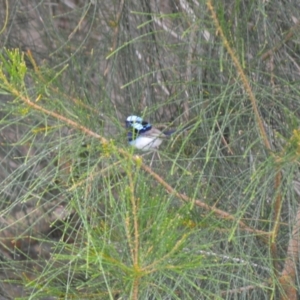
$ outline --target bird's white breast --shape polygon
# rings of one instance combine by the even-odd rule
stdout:
[[[162,142],[162,139],[161,139],[157,137],[149,136],[145,136],[141,135],[134,140],[130,142],[130,144],[138,149],[145,151],[147,151],[157,149]]]

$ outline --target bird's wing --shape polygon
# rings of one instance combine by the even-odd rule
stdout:
[[[157,129],[152,127],[151,129],[141,134],[143,135],[143,136],[159,138],[163,138],[167,137],[164,133]]]

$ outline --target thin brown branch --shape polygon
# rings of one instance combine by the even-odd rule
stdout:
[[[142,168],[159,182],[169,193],[174,195],[178,198],[186,202],[192,202],[196,205],[208,211],[210,211],[214,213],[219,217],[228,220],[233,221],[237,221],[235,217],[232,215],[224,211],[208,205],[204,202],[200,200],[195,200],[183,194],[179,193],[174,189],[166,182],[156,173],[152,171],[152,170],[149,166],[142,164]],[[266,241],[270,240],[268,239],[269,233],[261,230],[254,229],[248,226],[243,222],[239,220],[238,223],[241,229],[242,229],[250,233],[253,233],[257,235],[265,241]]]
[[[141,165],[142,168],[165,187],[168,192],[172,194],[186,202],[194,202],[198,206],[203,208],[208,211],[211,211],[220,217],[232,221],[236,221],[235,217],[228,213],[219,209],[210,206],[200,200],[195,200],[183,194],[179,193],[160,177],[157,173],[153,172],[151,168],[146,165],[141,163],[140,157],[133,157],[126,151],[122,149],[114,149],[120,153],[120,154],[128,159],[133,159],[136,163]],[[108,140],[96,133],[81,125],[76,122],[69,119],[55,112],[50,111],[31,101],[26,96],[20,96],[17,90],[12,92],[20,97],[26,104],[35,109],[62,121],[68,125],[79,130],[88,135],[96,138],[103,144],[109,144]],[[269,233],[259,230],[254,229],[248,226],[243,222],[239,220],[238,223],[241,228],[246,231],[252,233],[256,234],[262,238],[263,240],[268,239]]]

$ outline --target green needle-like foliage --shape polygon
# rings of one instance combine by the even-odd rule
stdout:
[[[0,41],[4,46],[0,52],[0,251],[1,260],[0,295],[10,299],[299,299],[299,237],[300,217],[299,144],[299,78],[297,30],[300,17],[295,3],[239,1],[130,1],[31,1],[5,1],[5,9],[0,10],[2,18]],[[124,121],[128,115],[139,115],[162,130],[177,129],[170,139],[165,139],[159,149],[153,153],[140,152],[129,146]]]

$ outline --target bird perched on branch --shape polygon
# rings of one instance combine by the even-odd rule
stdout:
[[[166,138],[171,135],[174,131],[163,132],[158,129],[154,127],[149,123],[145,121],[140,117],[132,115],[126,119],[126,127],[132,129],[128,133],[128,143],[138,149],[145,151],[157,150],[164,138]]]

